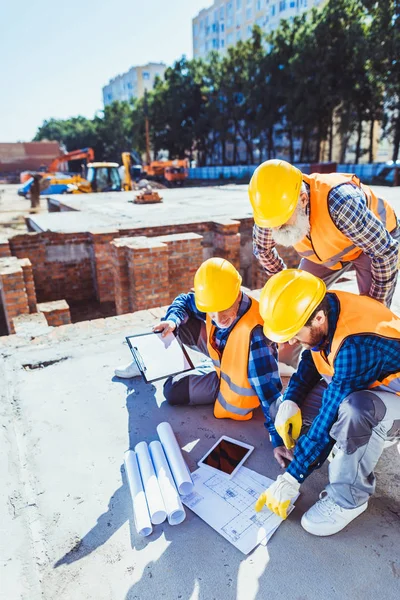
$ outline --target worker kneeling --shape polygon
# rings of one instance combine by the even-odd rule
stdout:
[[[237,420],[248,420],[252,418],[254,409],[261,404],[266,418],[266,426],[272,438],[278,438],[269,411],[269,406],[280,397],[282,386],[277,365],[277,345],[264,336],[258,301],[251,298],[241,290],[241,275],[231,263],[221,258],[212,258],[205,261],[196,272],[194,280],[194,292],[179,295],[168,308],[165,318],[152,329],[165,335],[175,330],[178,337],[186,345],[201,352],[209,358],[205,363],[190,371],[169,377],[164,384],[164,394],[170,405],[189,405],[214,404],[214,417],[219,418],[229,418]],[[116,370],[116,376],[131,376],[129,366],[124,370]]]
[[[286,448],[294,448],[293,458],[286,471],[258,499],[255,510],[260,510],[264,504],[285,519],[290,502],[298,493],[300,485],[313,470],[321,466],[333,448],[333,456],[329,468],[329,483],[317,502],[303,515],[301,523],[305,531],[320,536],[331,535],[340,531],[367,508],[369,498],[375,490],[374,469],[381,455],[386,441],[400,439],[400,319],[381,303],[371,298],[340,291],[327,292],[324,281],[306,271],[289,269],[274,275],[265,285],[260,298],[260,313],[264,320],[264,334],[276,342],[300,343],[304,349],[297,371],[292,377],[279,405],[271,408],[271,415],[275,411],[275,426]]]

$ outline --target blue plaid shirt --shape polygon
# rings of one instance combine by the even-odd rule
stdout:
[[[357,185],[349,182],[332,189],[329,194],[328,199],[329,210],[333,222],[340,231],[357,247],[371,259],[371,271],[372,279],[369,296],[378,300],[390,306],[397,280],[397,266],[399,243],[393,238],[379,219],[368,209],[364,192]],[[269,276],[285,268],[285,264],[277,252],[271,229],[260,227],[254,224],[253,233],[253,252]],[[310,187],[306,184],[308,191]]]
[[[393,340],[373,334],[369,335],[352,335],[345,340],[336,356],[334,366],[335,370],[334,375],[323,395],[321,408],[307,433],[299,438],[295,448],[294,459],[286,470],[301,483],[313,470],[321,465],[327,456],[333,443],[329,433],[332,426],[336,419],[341,402],[352,392],[367,389],[370,384],[385,377],[386,375],[400,370],[400,340]],[[316,349],[303,351],[297,372],[292,376],[284,395],[284,400],[292,400],[301,406],[308,392],[320,381],[321,377],[314,364],[311,352],[320,350]],[[329,353],[339,314],[339,302],[335,293],[328,293],[329,304],[327,337],[323,344],[324,352]]]
[[[253,389],[256,393],[260,401],[266,421],[265,426],[269,432],[273,446],[282,445],[282,440],[276,431],[272,420],[269,414],[269,405],[281,396],[282,385],[279,373],[278,364],[277,345],[269,340],[264,335],[261,325],[254,328],[250,342],[248,369],[248,379]],[[194,317],[205,322],[207,314],[198,310],[195,303],[194,292],[179,295],[173,302],[169,308],[164,319],[174,321],[178,326],[187,321],[189,317]],[[243,292],[238,311],[238,316],[232,325],[226,329],[216,327],[214,341],[217,348],[222,354],[231,331],[237,322],[245,313],[250,305],[250,298]]]

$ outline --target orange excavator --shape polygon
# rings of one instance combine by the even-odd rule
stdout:
[[[87,163],[93,162],[94,158],[94,152],[92,148],[85,148],[72,151],[54,158],[46,171],[41,172],[43,177],[54,176],[58,169],[61,164],[73,160],[86,159]],[[25,171],[20,174],[20,179],[21,183],[25,182],[32,177],[32,173],[29,171]]]

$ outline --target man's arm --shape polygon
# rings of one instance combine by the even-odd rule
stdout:
[[[277,357],[277,345],[270,341],[264,336],[261,325],[253,330],[250,346],[248,370],[248,374],[249,382],[259,398],[265,418],[265,426],[270,435],[272,444],[274,448],[283,445],[283,441],[276,431],[273,421],[270,416],[269,409],[271,403],[280,398],[282,390],[282,383],[280,378]]]
[[[269,276],[270,275],[277,273],[287,267],[279,255],[275,247],[275,243],[272,237],[271,229],[264,228],[254,225],[253,228],[253,253]]]
[[[296,372],[292,375],[284,394],[283,400],[290,400],[301,406],[302,403],[307,395],[320,380],[321,376],[315,366],[310,350],[304,350],[301,356],[301,359]]]
[[[393,238],[379,219],[368,209],[364,192],[354,184],[349,183],[340,186],[336,189],[332,190],[329,196],[329,203],[332,219],[337,227],[351,242],[362,250],[371,260],[371,271],[372,279],[369,296],[387,305],[390,304],[397,279],[398,242]]]
[[[206,314],[198,310],[195,303],[195,297],[193,292],[189,292],[188,294],[181,294],[177,296],[169,307],[164,318],[161,320],[164,321],[171,320],[178,326],[188,321],[189,317],[194,317],[204,321],[206,320]]]
[[[318,414],[307,433],[300,437],[296,446],[293,460],[286,470],[301,483],[315,468],[319,467],[326,456],[327,450],[332,443],[329,433],[332,426],[336,419],[340,404],[350,393],[368,388],[371,383],[377,380],[382,370],[382,353],[374,344],[374,338],[367,336],[351,336],[344,343],[335,360],[335,374],[323,395],[321,407]]]

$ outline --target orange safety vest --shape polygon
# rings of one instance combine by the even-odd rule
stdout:
[[[376,197],[374,193],[368,186],[361,184],[359,179],[354,175],[343,174],[339,173],[323,174],[316,173],[308,176],[303,174],[303,180],[310,186],[309,203],[310,234],[304,238],[294,246],[300,256],[334,270],[342,268],[342,262],[354,261],[363,251],[356,246],[336,227],[331,218],[328,198],[330,191],[342,185],[351,183],[357,186],[364,192],[368,207],[373,213],[385,226],[390,233],[397,227],[397,220],[393,208],[383,199]]]
[[[248,420],[252,418],[254,409],[259,406],[259,400],[248,379],[248,362],[250,347],[250,342],[253,329],[258,325],[263,325],[263,321],[259,313],[259,302],[251,298],[251,304],[248,310],[237,322],[230,333],[221,357],[221,353],[216,348],[214,340],[215,327],[207,313],[206,319],[207,341],[208,351],[220,380],[220,388],[214,407],[214,417],[219,418],[230,418],[236,420]]]
[[[312,351],[312,358],[319,373],[329,384],[334,374],[334,361],[344,341],[351,335],[370,335],[382,337],[388,339],[400,339],[400,318],[380,302],[366,296],[359,296],[351,293],[339,291],[331,291],[339,300],[340,310],[336,328],[328,355],[323,351]],[[400,395],[400,351],[399,354],[399,369],[391,374],[385,373],[385,377],[372,383],[367,387],[390,392]]]

